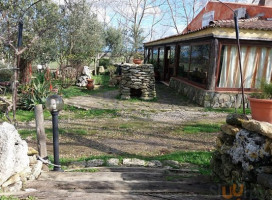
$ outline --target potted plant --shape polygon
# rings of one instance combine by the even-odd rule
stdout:
[[[252,118],[259,121],[263,121],[267,122],[272,123],[272,82],[268,83],[267,83],[264,81],[262,81],[261,84],[261,88],[259,92],[258,93],[254,93],[248,98],[250,102],[251,111],[252,115]]]
[[[142,64],[144,58],[143,54],[142,54],[138,52],[136,52],[133,56],[133,60],[134,64]]]

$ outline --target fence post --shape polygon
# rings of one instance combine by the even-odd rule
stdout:
[[[35,118],[36,124],[37,142],[39,154],[40,157],[44,159],[47,159],[47,155],[46,138],[44,125],[44,121],[43,108],[41,104],[39,104],[35,106]],[[43,170],[48,170],[48,167],[45,165],[43,165]]]

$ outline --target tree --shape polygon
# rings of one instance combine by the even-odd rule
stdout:
[[[60,31],[58,39],[59,51],[59,55],[61,64],[65,61],[70,64],[74,66],[78,66],[85,62],[89,63],[88,62],[96,56],[97,52],[100,52],[103,48],[105,44],[104,37],[104,32],[101,23],[97,21],[97,16],[91,12],[92,5],[84,0],[65,0],[65,4],[62,8],[61,13],[63,19],[60,26]]]
[[[43,51],[46,51],[46,48],[41,48],[45,46],[44,45],[43,41],[48,40],[52,40],[56,31],[56,22],[59,20],[57,12],[58,10],[57,5],[49,1],[44,1],[38,0],[34,2],[26,0],[20,0],[15,3],[10,0],[6,0],[1,2],[0,8],[1,12],[1,16],[0,25],[1,29],[0,34],[0,39],[2,43],[6,48],[5,50],[12,54],[14,59],[14,66],[16,66],[16,57],[20,57],[21,62],[18,62],[17,66],[20,66],[20,72],[21,81],[24,82],[30,78],[27,78],[29,65],[35,59],[40,56]],[[20,22],[24,25],[22,46],[19,50],[17,47],[18,25]]]
[[[207,0],[166,0],[167,2],[167,8],[169,8],[170,12],[168,18],[171,23],[165,25],[174,28],[177,34],[181,33],[181,28],[184,28],[184,26],[188,26],[189,24],[192,20],[199,12],[204,6],[206,4]],[[182,27],[181,24],[185,24]],[[167,12],[167,11],[168,10],[164,11]]]
[[[128,61],[131,56],[136,52],[142,49],[142,44],[145,39],[154,31],[154,26],[158,23],[155,17],[151,20],[153,16],[156,16],[158,12],[155,10],[160,10],[159,6],[163,4],[161,0],[117,0],[112,2],[114,12],[116,13],[116,16],[119,26],[122,30],[124,41],[124,45],[125,49],[123,51],[127,61]],[[149,25],[147,29],[145,29],[146,23],[152,23],[152,26]],[[157,20],[161,20],[160,16]]]
[[[117,29],[112,27],[109,27],[106,31],[105,35],[106,45],[108,49],[114,57],[115,56],[120,56],[122,55],[123,43],[123,37],[121,29]]]
[[[21,0],[16,1],[8,0],[4,0],[0,2],[0,40],[3,46],[6,46],[5,51],[9,51],[13,56],[14,62],[13,66],[20,67],[21,75],[23,81],[28,80],[27,75],[29,74],[27,69],[31,66],[31,59],[33,59],[32,54],[27,54],[27,51],[43,37],[48,32],[54,28],[58,19],[56,19],[57,8],[56,4],[55,4],[50,1],[35,0],[37,1]],[[14,70],[14,79],[12,101],[13,99],[13,118],[15,121],[15,116],[17,97],[17,70]],[[17,35],[25,37],[23,41],[22,40],[18,41],[18,49],[17,46]],[[18,24],[20,30],[18,35]],[[20,62],[20,57],[22,57],[22,62]],[[24,24],[24,32],[22,31]]]

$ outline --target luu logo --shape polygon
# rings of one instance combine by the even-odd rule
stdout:
[[[242,200],[241,197],[243,196],[244,190],[244,186],[243,184],[239,185],[239,188],[237,184],[233,184],[232,186],[222,186],[222,193],[223,199],[234,200]]]

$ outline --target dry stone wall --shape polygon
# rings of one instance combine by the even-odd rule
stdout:
[[[221,127],[221,132],[217,139],[216,146],[216,150],[213,156],[211,163],[212,170],[214,175],[223,181],[231,184],[232,183],[243,184],[252,197],[259,199],[272,199],[272,124],[265,122],[261,122],[254,120],[248,120],[244,115],[232,114],[227,117],[226,124]]]
[[[120,91],[121,99],[130,99],[132,95],[133,97],[133,92],[137,91],[140,93],[138,93],[141,99],[146,100],[150,100],[155,98],[156,97],[155,84],[154,69],[153,65],[149,64],[136,65],[134,64],[122,64],[121,67],[122,73],[120,87]]]
[[[169,86],[177,91],[177,92],[186,96],[193,101],[198,104],[204,107],[221,108],[229,108],[234,107],[238,108],[241,107],[242,103],[242,94],[240,93],[230,93],[209,91],[193,86],[182,81],[176,78],[172,77],[170,81]],[[248,98],[247,100],[247,95],[245,95],[245,99],[246,107],[249,107]]]
[[[42,167],[42,162],[37,160],[36,155],[38,152],[28,147],[27,143],[23,140],[21,138],[14,126],[8,123],[4,122],[3,124],[0,124],[0,191],[5,192],[14,192],[18,191],[22,189],[24,183],[28,180],[32,180],[36,179],[40,175]]]

